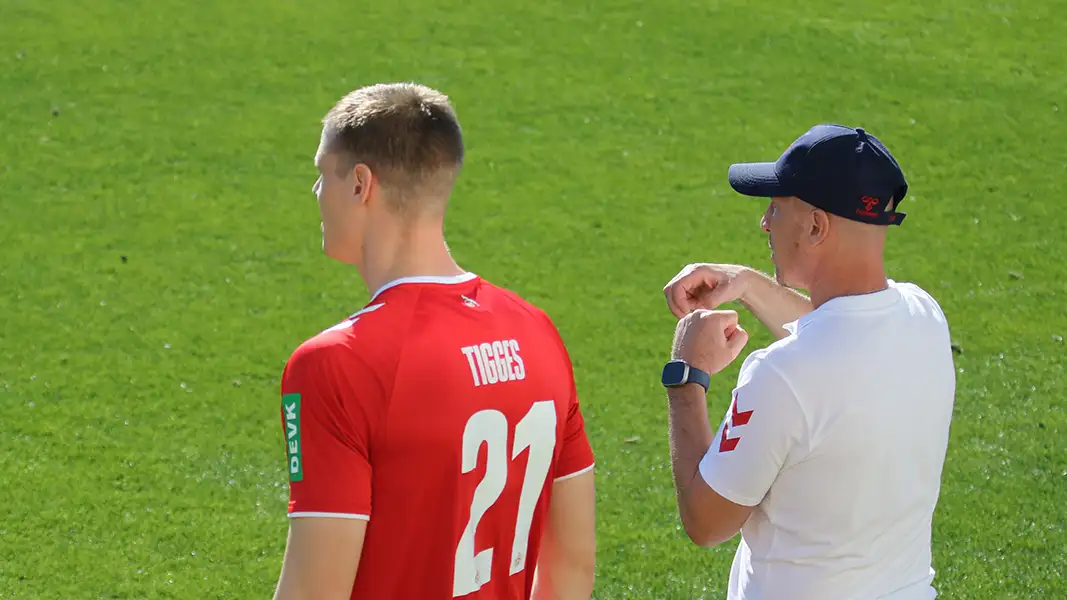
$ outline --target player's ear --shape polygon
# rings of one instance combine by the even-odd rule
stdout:
[[[352,193],[353,197],[358,204],[365,204],[369,198],[374,179],[373,174],[368,166],[362,163],[358,163],[353,167],[352,176]]]

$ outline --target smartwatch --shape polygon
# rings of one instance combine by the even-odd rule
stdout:
[[[662,372],[661,379],[662,384],[666,387],[679,387],[691,383],[699,384],[707,393],[710,383],[710,375],[706,372],[690,365],[686,362],[682,360],[671,360],[665,364]]]

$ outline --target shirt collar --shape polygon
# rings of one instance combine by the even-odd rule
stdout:
[[[387,283],[380,287],[372,296],[368,303],[374,302],[383,292],[391,288],[404,284],[410,284],[414,283],[425,284],[436,284],[449,285],[469,282],[478,276],[474,273],[468,272],[455,276],[415,276],[398,278]]]

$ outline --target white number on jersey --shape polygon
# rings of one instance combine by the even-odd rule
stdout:
[[[484,477],[475,489],[470,508],[470,518],[460,538],[456,552],[453,597],[459,597],[477,591],[490,580],[494,548],[487,548],[474,555],[475,531],[486,511],[497,501],[507,482],[509,457],[507,450],[508,422],[501,411],[489,409],[477,412],[467,422],[463,436],[462,459],[462,473],[469,473],[477,467],[479,450],[484,442],[487,446],[487,463]],[[556,442],[556,414],[554,401],[547,400],[534,403],[529,411],[516,425],[514,443],[510,458],[514,461],[524,450],[529,449],[528,461],[521,490],[510,562],[510,574],[521,572],[525,567],[525,559],[534,510],[550,468]]]

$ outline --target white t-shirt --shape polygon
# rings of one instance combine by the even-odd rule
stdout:
[[[947,320],[936,301],[916,285],[889,281],[889,289],[869,294],[835,298],[787,327],[791,335],[749,355],[742,366],[732,401],[714,442],[700,464],[700,473],[711,488],[733,503],[756,507],[744,525],[729,579],[728,600],[832,600],[859,599],[927,600],[935,597],[931,551],[931,521],[938,497],[955,395],[955,373]]]

